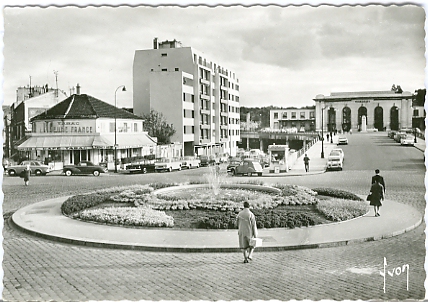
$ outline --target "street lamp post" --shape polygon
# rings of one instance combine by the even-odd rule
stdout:
[[[320,109],[322,110],[321,124],[321,134],[322,132],[321,139],[322,148],[321,151],[321,158],[324,158],[324,143],[323,145],[324,139],[323,127],[324,111],[325,107],[324,107]]]
[[[121,87],[122,89],[122,91],[126,91],[126,89],[124,85],[118,86],[115,92],[115,102],[114,121],[114,173],[117,173],[117,126],[116,128],[117,120],[116,122],[117,118],[117,99],[116,94],[117,96],[117,92]]]

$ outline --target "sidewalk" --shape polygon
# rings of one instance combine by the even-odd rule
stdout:
[[[61,205],[68,197],[62,197],[33,204],[20,209],[12,215],[12,220],[15,225],[22,230],[37,236],[56,241],[89,246],[128,249],[156,251],[197,252],[225,252],[238,251],[238,239],[237,230],[198,230],[158,228],[140,228],[113,226],[84,222],[68,218],[61,214]],[[398,235],[416,228],[422,221],[423,217],[416,209],[411,206],[388,200],[382,208],[380,217],[374,217],[372,207],[367,215],[344,222],[291,229],[280,228],[259,230],[259,237],[263,239],[263,246],[257,250],[270,251],[312,248],[346,245],[360,242],[376,240]]]
[[[324,173],[326,169],[327,159],[332,149],[338,148],[337,144],[338,134],[333,137],[333,144],[329,141],[325,140],[323,145],[321,141],[318,141],[306,151],[306,153],[310,159],[309,172],[306,172],[305,170],[303,158],[305,154],[302,154],[296,161],[289,171],[285,173],[269,173],[269,169],[264,169],[263,176],[265,177],[301,176],[319,174]],[[324,158],[321,157],[322,146],[324,149]]]
[[[422,138],[417,138],[417,143],[415,143],[414,147],[418,149],[423,152],[425,152],[426,147],[426,143],[425,140],[421,139]]]

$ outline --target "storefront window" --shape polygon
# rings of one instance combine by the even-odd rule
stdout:
[[[49,150],[48,153],[48,157],[50,161],[52,161],[59,162],[63,160],[62,157],[62,152],[59,150]]]

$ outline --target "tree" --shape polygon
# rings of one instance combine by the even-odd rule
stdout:
[[[144,120],[144,128],[148,133],[151,137],[156,137],[158,141],[158,144],[167,144],[171,143],[171,138],[176,132],[172,124],[171,125],[167,123],[166,119],[161,112],[151,109],[149,113],[143,114],[142,116]]]

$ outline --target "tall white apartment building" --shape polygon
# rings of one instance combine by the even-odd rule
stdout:
[[[153,109],[163,114],[170,125],[171,123],[177,131],[170,141],[182,143],[184,155],[206,155],[228,153],[232,156],[236,155],[237,143],[240,139],[240,120],[239,81],[235,73],[220,64],[209,59],[201,52],[191,47],[182,47],[181,43],[177,40],[160,42],[156,37],[153,41],[153,49],[141,50],[136,50],[133,65],[133,102],[134,114],[141,115]]]

